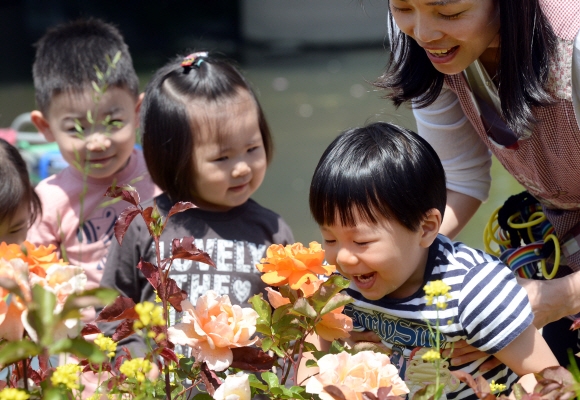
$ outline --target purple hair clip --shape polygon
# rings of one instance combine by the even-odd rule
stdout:
[[[197,52],[189,55],[185,57],[181,63],[181,66],[185,68],[190,68],[194,67],[199,68],[200,64],[207,58],[208,54],[208,52]]]

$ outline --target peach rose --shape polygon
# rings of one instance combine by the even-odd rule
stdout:
[[[251,400],[251,392],[248,375],[241,372],[234,375],[228,375],[223,383],[217,389],[212,397],[216,400]]]
[[[318,360],[320,374],[309,378],[306,384],[306,392],[318,394],[321,400],[333,400],[333,397],[324,391],[325,386],[333,385],[338,387],[342,392],[346,400],[363,400],[363,392],[370,392],[377,396],[379,387],[392,387],[391,395],[400,396],[410,392],[399,376],[396,367],[391,364],[387,355],[370,351],[362,351],[354,355],[344,352],[337,354],[328,354]]]
[[[353,327],[352,319],[348,316],[342,313],[344,306],[342,306],[331,311],[321,317],[322,319],[315,327],[316,333],[322,338],[331,342],[334,340],[342,338],[348,338]],[[267,287],[266,289],[269,303],[275,308],[290,303],[290,300],[274,289]],[[316,291],[322,282],[321,280],[315,283]]]
[[[168,336],[172,343],[189,346],[192,350],[192,355],[199,361],[205,361],[210,369],[220,371],[227,369],[233,360],[231,348],[248,346],[254,344],[259,338],[250,338],[256,331],[257,312],[250,308],[242,308],[238,305],[232,305],[228,295],[219,296],[215,291],[209,291],[204,295],[199,297],[195,307],[187,300],[182,301],[183,315],[182,322],[168,328]]]
[[[45,271],[46,275],[44,277],[34,274],[30,274],[30,282],[31,286],[37,284],[42,286],[47,290],[55,294],[59,304],[62,308],[67,297],[73,293],[79,293],[83,291],[87,282],[87,277],[82,268],[70,265],[54,264],[47,267]]]
[[[3,288],[0,288],[0,337],[9,340],[19,340],[23,337],[24,327],[22,322],[23,316],[23,312],[26,308],[25,301],[30,300],[31,296],[30,287],[28,281],[28,265],[20,259],[17,258],[12,260],[0,259],[0,279],[4,281],[12,281],[18,287],[25,298],[22,299]]]
[[[337,269],[332,265],[323,265],[324,261],[324,251],[319,243],[315,242],[310,242],[308,249],[300,243],[284,246],[276,244],[270,246],[267,250],[267,257],[261,260],[262,264],[256,264],[257,269],[264,274],[261,278],[266,283],[272,286],[280,286],[288,283],[292,289],[297,290],[301,288],[304,284],[308,284],[319,280],[318,275],[330,275]]]

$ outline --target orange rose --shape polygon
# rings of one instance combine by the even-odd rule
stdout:
[[[14,295],[10,295],[9,291],[0,287],[0,338],[11,340],[18,340],[22,338],[24,330],[22,313],[26,308],[24,301],[29,301],[31,297],[30,287],[28,283],[28,266],[21,260],[17,258],[9,260],[0,259],[0,280],[14,282],[21,292],[25,299],[21,299]]]
[[[331,342],[336,339],[347,338],[351,335],[349,333],[353,328],[352,318],[342,313],[344,306],[342,306],[331,311],[321,317],[321,321],[315,326],[315,330],[318,335],[325,340]],[[291,303],[289,299],[283,296],[278,291],[266,287],[269,303],[275,308]],[[316,290],[321,284],[316,284]]]
[[[319,243],[315,242],[311,242],[309,248],[305,248],[301,243],[296,243],[292,245],[271,245],[267,251],[267,257],[261,260],[262,264],[255,264],[259,271],[263,273],[261,279],[270,286],[281,286],[288,283],[292,289],[296,290],[301,289],[302,286],[319,280],[318,275],[330,275],[337,269],[332,265],[323,265],[324,259],[324,251]]]
[[[26,262],[29,266],[29,271],[43,278],[46,276],[46,270],[54,264],[66,265],[67,263],[59,259],[55,251],[56,247],[53,245],[46,246],[42,245],[37,247],[26,240],[22,245],[12,244],[0,243],[0,258],[7,260],[18,258]]]

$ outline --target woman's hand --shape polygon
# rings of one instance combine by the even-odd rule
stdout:
[[[445,358],[450,358],[451,365],[458,366],[489,356],[489,354],[485,353],[470,345],[465,340],[461,340],[453,343],[453,347],[442,350],[442,356]],[[488,371],[496,367],[502,363],[496,357],[493,357],[481,364],[481,366],[477,369],[482,372]]]
[[[566,316],[577,314],[580,310],[580,273],[577,272],[570,275],[560,278],[545,281],[519,278],[517,278],[518,282],[527,292],[528,296],[534,315],[534,326],[539,329],[551,322],[556,321]]]

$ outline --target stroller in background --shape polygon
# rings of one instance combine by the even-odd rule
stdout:
[[[68,166],[65,160],[63,159],[56,143],[48,143],[42,134],[36,131],[30,119],[30,113],[23,113],[16,117],[9,128],[0,129],[0,138],[4,139],[19,149],[20,153],[27,164],[31,181],[34,185],[51,175],[56,173]]]

